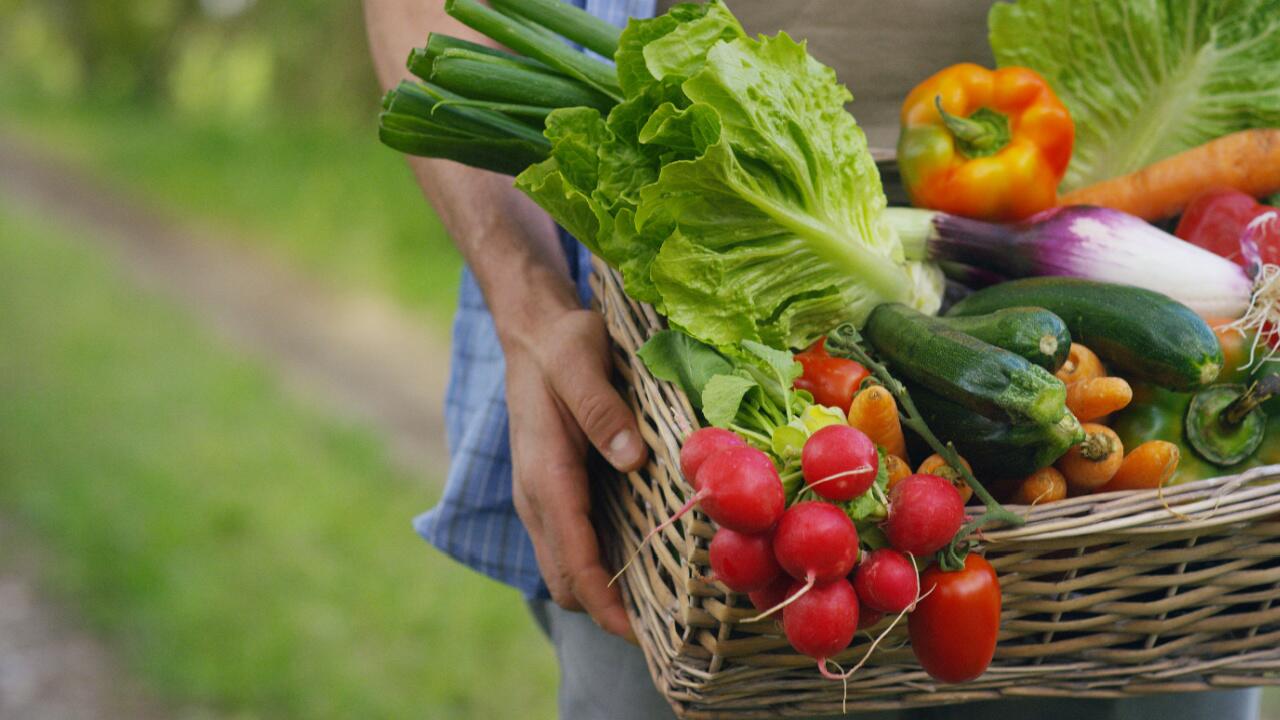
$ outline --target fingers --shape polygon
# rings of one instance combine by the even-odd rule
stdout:
[[[611,575],[602,565],[598,542],[585,505],[574,502],[562,502],[549,507],[545,517],[552,547],[556,548],[556,554],[560,576],[567,585],[569,593],[593,619],[599,625],[608,632],[624,637],[632,637],[630,622],[624,609],[618,588],[609,586]],[[585,476],[582,483],[585,496]]]
[[[605,631],[631,638],[630,624],[617,589],[607,586],[611,576],[601,563],[599,546],[589,515],[590,503],[581,436],[533,368],[509,368],[508,392],[511,397],[511,435],[514,477],[513,496],[518,514],[530,533],[538,565],[554,601],[568,610],[585,610]]]
[[[585,311],[572,322],[568,338],[560,337],[559,348],[573,348],[568,352],[561,351],[556,360],[560,366],[548,370],[553,389],[572,415],[593,446],[617,469],[624,472],[638,469],[646,461],[648,450],[638,432],[633,412],[610,382],[611,365],[609,359],[608,341],[602,319],[596,313]]]

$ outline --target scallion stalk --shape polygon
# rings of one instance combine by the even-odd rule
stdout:
[[[616,27],[562,0],[490,0],[491,7],[504,14],[519,16],[535,24],[546,28],[576,43],[605,57],[612,58],[617,51],[621,30]]]
[[[440,87],[427,84],[404,81],[389,95],[384,104],[386,113],[418,117],[477,137],[512,138],[536,144],[550,146],[541,133],[541,124],[536,128],[496,111],[484,108],[467,107],[440,101],[464,101],[469,99]]]
[[[546,72],[554,72],[538,61],[488,46],[440,33],[429,33],[425,47],[413,49],[408,64],[410,70],[416,75],[423,77],[417,70],[421,69],[428,71],[433,60],[441,55],[451,51],[464,51],[484,55]]]
[[[618,102],[624,99],[614,69],[608,64],[588,57],[561,41],[549,31],[532,27],[529,19],[524,16],[511,17],[479,4],[476,0],[446,0],[445,9],[451,16],[488,37],[553,69],[580,81]]]
[[[547,107],[593,107],[605,114],[615,104],[613,100],[585,84],[572,79],[528,69],[495,58],[492,62],[484,61],[481,56],[463,51],[448,51],[436,58],[426,79],[434,84],[476,100],[488,100],[501,103]]]

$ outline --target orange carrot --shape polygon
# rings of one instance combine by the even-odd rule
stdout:
[[[892,489],[894,485],[912,474],[909,466],[903,459],[896,455],[886,454],[885,460],[888,477],[886,489]]]
[[[1033,473],[1020,482],[1018,489],[1014,496],[1013,503],[1032,505],[1058,501],[1064,499],[1067,494],[1067,484],[1063,474],[1053,467],[1045,467]]]
[[[876,444],[884,448],[886,452],[906,460],[906,451],[905,440],[899,417],[896,401],[887,389],[878,385],[870,385],[855,395],[849,408],[848,417],[849,425],[863,432]]]
[[[1057,461],[1056,466],[1065,478],[1071,491],[1078,493],[1090,492],[1104,485],[1114,477],[1122,462],[1124,454],[1123,444],[1119,438],[1110,428],[1094,423],[1084,423],[1085,438],[1083,442],[1072,448]]]
[[[972,490],[965,481],[962,475],[949,465],[941,455],[935,453],[924,460],[917,469],[917,474],[931,474],[944,478],[952,483],[960,493],[963,501],[967,502],[972,495]],[[972,473],[972,468],[966,460],[960,458],[962,465]]]
[[[1176,444],[1159,440],[1152,440],[1141,444],[1129,452],[1125,457],[1114,477],[1095,492],[1108,492],[1122,490],[1153,489],[1161,487],[1170,480],[1175,473],[1180,460],[1180,450]]]
[[[1099,358],[1087,347],[1077,342],[1073,342],[1070,349],[1068,359],[1054,375],[1068,385],[1080,381],[1104,376],[1106,372]]]
[[[1066,407],[1082,422],[1092,421],[1124,408],[1131,402],[1133,393],[1130,386],[1124,379],[1117,377],[1099,377],[1076,382],[1067,386]]]
[[[1109,179],[1065,194],[1058,199],[1061,205],[1098,205],[1118,209],[1148,220],[1162,219],[1177,214],[1195,197],[1206,190],[1219,187],[1230,187],[1255,197],[1267,196],[1280,190],[1280,128],[1244,130],[1224,136],[1159,161],[1130,174]]]
[[[1224,356],[1223,368],[1242,368],[1248,361],[1252,346],[1251,337],[1233,325],[1235,320],[1231,318],[1205,318],[1206,323],[1210,326],[1218,340]]]

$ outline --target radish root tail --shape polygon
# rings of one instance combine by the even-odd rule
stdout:
[[[630,566],[653,537],[685,514],[706,496],[704,492],[698,492],[691,496],[687,502],[670,517],[650,530],[644,537],[625,563],[609,581],[608,586],[611,587]]]
[[[822,484],[847,477],[859,475],[871,471],[873,467],[869,464],[864,464],[857,467],[825,477],[813,483],[806,486],[806,490],[812,490]]]
[[[816,578],[811,572],[807,577],[805,585],[798,590],[791,596],[760,614],[742,622],[746,623],[757,622],[770,616],[789,605],[812,589],[816,583]]]
[[[1249,361],[1246,367],[1252,369],[1263,363],[1274,359],[1280,347],[1280,266],[1273,264],[1262,264],[1258,263],[1254,277],[1254,288],[1249,307],[1241,317],[1223,327],[1244,334],[1252,331],[1254,335],[1250,346]],[[1251,235],[1272,223],[1280,223],[1280,212],[1270,212],[1256,218],[1246,227],[1245,234]]]
[[[894,619],[873,641],[857,664],[846,672],[833,660],[828,660],[842,670],[841,674],[830,673],[825,666],[826,660],[820,661],[819,666],[823,677],[832,680],[840,679],[844,684],[844,691],[842,703],[842,713],[847,713],[847,702],[848,680],[869,661],[870,657],[882,641],[888,636],[904,617],[916,607],[918,603],[933,592],[937,586],[933,586],[926,592],[920,595],[920,586],[917,574],[917,597],[909,606],[900,611]],[[914,557],[910,555],[914,567],[916,565]]]

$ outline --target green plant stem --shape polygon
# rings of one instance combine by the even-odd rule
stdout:
[[[428,79],[425,73],[429,73],[431,64],[436,57],[451,51],[463,51],[483,55],[547,73],[555,73],[551,69],[536,60],[504,51],[499,49],[440,33],[429,33],[425,46],[411,51],[407,65],[412,73],[424,79]]]
[[[729,426],[729,429],[737,433],[761,444],[762,447],[767,448],[771,447],[771,439],[768,437],[756,431],[735,424]]]
[[[481,100],[442,100],[436,104],[436,109],[453,106],[468,108],[477,108],[490,110],[512,116],[536,118],[545,122],[546,117],[557,108],[528,105],[521,105]]]
[[[485,56],[467,51],[450,50],[434,59],[427,81],[475,100],[485,100],[520,105],[548,107],[593,107],[605,114],[615,104],[613,100],[580,81],[530,69],[495,58],[484,60]]]
[[[442,89],[405,81],[384,100],[384,111],[379,118],[379,138],[389,147],[408,154],[448,159],[497,172],[514,175],[549,156],[550,144],[537,129],[519,122],[506,114],[482,107],[465,107],[471,102]],[[543,120],[537,117],[536,122],[540,128]]]
[[[968,537],[972,532],[991,524],[1005,524],[1019,526],[1025,523],[1025,519],[1003,507],[970,472],[951,443],[942,443],[932,432],[922,418],[905,387],[891,375],[886,367],[871,357],[862,346],[862,337],[853,325],[847,323],[840,326],[827,336],[826,347],[830,354],[854,359],[870,369],[880,382],[894,395],[900,406],[903,425],[918,434],[962,477],[986,507],[984,513],[962,526],[950,545],[940,553],[940,563],[945,570],[960,570],[963,566],[963,560],[969,549]]]
[[[935,105],[939,114],[947,128],[952,134],[961,153],[968,158],[988,157],[995,154],[1009,144],[1011,136],[1008,117],[984,107],[977,110],[968,117],[959,117],[944,111],[941,102],[941,96],[936,96]]]
[[[623,97],[614,68],[605,63],[588,57],[569,46],[549,31],[529,25],[525,19],[511,17],[479,4],[476,0],[446,0],[445,9],[448,14],[484,35],[557,71],[583,82],[620,103]]]
[[[1219,421],[1230,428],[1240,424],[1248,414],[1275,395],[1280,394],[1280,375],[1271,375],[1253,383],[1240,397],[1225,408]]]
[[[503,14],[514,15],[555,32],[576,43],[605,57],[613,58],[617,50],[621,31],[616,27],[562,0],[490,0],[490,5]]]
[[[494,110],[453,105],[440,105],[444,101],[465,101],[469,98],[436,85],[403,81],[384,100],[385,113],[417,118],[430,124],[442,126],[471,137],[488,137],[496,139],[517,139],[550,150],[550,142],[542,135],[541,124],[536,128]]]

